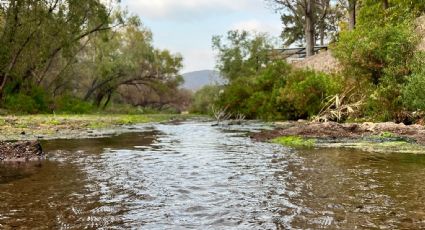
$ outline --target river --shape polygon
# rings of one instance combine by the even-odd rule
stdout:
[[[425,156],[410,154],[377,154],[345,149],[312,149],[296,150],[273,144],[253,142],[248,133],[271,127],[260,123],[235,126],[212,126],[210,122],[189,122],[177,124],[152,124],[135,126],[133,132],[111,137],[92,139],[43,141],[42,146],[49,156],[46,161],[28,164],[0,164],[0,229],[321,229],[416,229],[425,228]]]

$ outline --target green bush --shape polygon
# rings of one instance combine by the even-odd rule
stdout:
[[[279,89],[284,86],[286,77],[291,72],[291,67],[286,62],[280,61],[275,61],[271,63],[256,75],[241,77],[233,80],[225,87],[216,104],[218,107],[227,108],[229,113],[236,114],[242,114],[249,118],[258,118],[266,120],[278,119],[282,118],[277,102],[277,97],[279,94]]]
[[[69,95],[64,95],[66,96],[59,97],[55,102],[55,112],[64,113],[80,114],[93,112],[95,110],[94,106],[90,103]]]
[[[325,102],[325,99],[340,92],[342,88],[341,79],[337,76],[333,76],[308,70],[295,70],[290,74],[286,80],[286,83],[284,87],[280,89],[280,94],[278,97],[278,103],[280,104],[281,112],[286,119],[305,119],[318,114],[323,107]]]
[[[424,91],[425,83],[425,52],[420,52],[415,55],[415,60],[412,66],[413,74],[407,78],[407,82],[402,91],[402,99],[403,103],[408,109],[412,111],[419,110],[425,110],[425,89]]]
[[[34,99],[30,96],[22,94],[14,94],[12,95],[7,95],[5,99],[5,104],[4,106],[5,108],[14,112],[30,113],[35,113],[39,112],[37,108],[38,107]]]
[[[387,24],[381,27],[361,26],[354,30],[350,31],[345,31],[341,33],[338,42],[332,48],[333,53],[343,66],[348,75],[357,76],[367,76],[369,80],[375,84],[379,84],[381,79],[385,75],[391,75],[397,77],[403,77],[409,73],[408,63],[413,55],[417,40],[412,27],[408,22],[394,25],[392,24]]]
[[[400,84],[394,76],[389,76],[387,75],[381,78],[381,84],[372,86],[372,93],[366,97],[367,99],[364,108],[364,115],[368,117],[372,118],[377,121],[389,121],[394,119],[401,110],[402,112],[401,90],[402,84]],[[363,92],[366,93],[367,91]]]
[[[254,88],[253,77],[246,77],[240,78],[234,80],[228,85],[225,88],[220,95],[218,100],[215,106],[221,108],[226,108],[229,112],[234,114],[241,113],[245,115],[249,118],[255,118],[255,111],[246,104],[248,100],[254,92]]]
[[[37,113],[47,113],[51,111],[49,107],[51,103],[49,98],[43,89],[38,87],[34,87],[27,93],[20,93],[16,94],[10,93],[6,94],[4,102],[4,108],[11,111],[15,112],[32,114]]]
[[[193,101],[190,110],[192,113],[209,114],[211,113],[211,109],[213,104],[218,100],[220,92],[221,91],[223,87],[222,86],[214,85],[207,85],[202,88],[196,92],[193,96]]]

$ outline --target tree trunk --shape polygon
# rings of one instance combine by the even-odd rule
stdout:
[[[305,11],[305,28],[306,48],[306,56],[308,57],[314,55],[315,36],[314,25],[314,4],[313,0],[307,0],[306,4],[307,3]]]
[[[112,96],[112,92],[108,92],[108,95],[106,100],[103,106],[103,110],[105,110],[110,101]]]
[[[356,21],[356,14],[357,0],[352,0],[350,1],[349,2],[349,6],[348,10],[349,14],[349,30],[351,30],[355,29]]]
[[[384,9],[388,9],[389,8],[389,4],[388,0],[383,0],[383,5]]]
[[[96,97],[94,103],[94,105],[98,108],[99,108],[104,97],[105,96],[104,93],[100,92],[99,92]]]

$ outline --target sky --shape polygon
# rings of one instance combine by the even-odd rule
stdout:
[[[182,73],[207,69],[214,69],[215,65],[215,57],[211,43],[212,36],[217,35],[225,35],[227,31],[235,29],[262,32],[266,32],[273,36],[278,36],[281,31],[281,27],[280,16],[267,4],[265,0],[123,0],[122,4],[131,13],[139,16],[144,24],[153,32],[155,46],[162,49],[167,49],[175,53],[180,53],[184,59],[184,65]]]

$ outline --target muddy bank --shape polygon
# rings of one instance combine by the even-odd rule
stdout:
[[[265,131],[251,135],[254,140],[261,141],[269,141],[277,137],[294,136],[316,140],[315,146],[320,147],[337,147],[358,148],[366,151],[381,152],[402,152],[425,153],[425,128],[421,125],[410,125],[398,124],[390,122],[382,123],[351,123],[341,124],[334,122],[326,122],[322,123],[314,122],[284,122],[280,123],[276,123],[276,129],[269,131]]]
[[[0,162],[24,162],[44,159],[44,154],[41,146],[38,141],[23,141],[19,142],[0,142]]]

